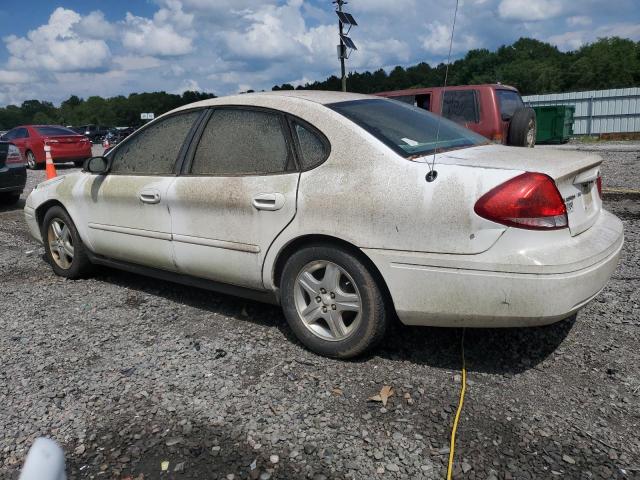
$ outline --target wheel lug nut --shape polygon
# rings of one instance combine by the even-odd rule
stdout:
[[[336,293],[332,292],[331,291],[330,296],[332,299],[335,298],[335,294]]]
[[[320,303],[321,302],[321,298],[322,297],[318,296],[316,298],[317,303]]]
[[[333,309],[331,310],[336,310],[336,308],[337,308],[335,304],[332,304],[331,308]]]
[[[323,314],[324,313],[328,312],[327,311],[327,307],[326,306],[322,307]]]
[[[326,294],[326,290],[323,288],[321,288],[320,291],[322,294]]]

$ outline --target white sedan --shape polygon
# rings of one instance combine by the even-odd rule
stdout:
[[[32,235],[45,245],[46,255],[56,274],[70,278],[83,277],[94,263],[281,304],[290,327],[305,346],[320,354],[343,358],[359,355],[384,338],[387,325],[397,317],[404,324],[461,327],[510,327],[548,324],[572,316],[599,293],[616,267],[623,242],[621,221],[601,208],[601,158],[576,152],[512,148],[493,144],[460,126],[409,105],[377,97],[331,92],[299,91],[240,95],[194,103],[165,114],[127,138],[104,157],[90,158],[83,171],[41,183],[26,200],[25,215]]]

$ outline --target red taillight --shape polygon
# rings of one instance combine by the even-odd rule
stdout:
[[[599,174],[596,181],[596,182],[598,193],[601,200],[603,198],[602,187],[602,178]]]
[[[509,226],[528,229],[543,230],[564,228],[568,226],[568,222],[565,204],[553,180],[545,174],[527,172],[499,185],[482,196],[475,204],[474,211],[480,216],[489,220]]]

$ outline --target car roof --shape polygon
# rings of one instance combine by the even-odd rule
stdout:
[[[176,111],[198,107],[241,104],[245,105],[250,104],[252,99],[255,99],[259,104],[261,99],[277,97],[284,98],[294,98],[299,100],[303,100],[325,105],[338,102],[369,99],[375,99],[380,100],[380,97],[346,92],[307,90],[289,90],[285,91],[279,91],[261,92],[241,94],[220,97],[204,100],[183,106],[173,111]]]

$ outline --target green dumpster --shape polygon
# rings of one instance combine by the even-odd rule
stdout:
[[[537,128],[536,143],[566,143],[573,133],[573,127],[575,107],[570,105],[559,105],[557,106],[536,106],[532,108],[535,110]]]

